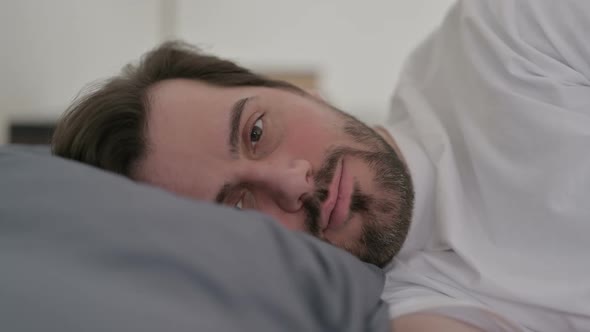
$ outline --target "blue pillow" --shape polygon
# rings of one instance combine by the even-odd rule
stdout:
[[[0,147],[0,330],[7,331],[345,331],[387,331],[389,327],[386,305],[379,299],[384,280],[380,270],[361,262],[347,253],[304,234],[288,231],[267,217],[253,212],[244,212],[191,200],[71,161],[52,156],[47,151],[15,146]]]

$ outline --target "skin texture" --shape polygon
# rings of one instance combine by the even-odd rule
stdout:
[[[380,265],[387,263],[399,249],[407,233],[411,216],[413,197],[410,175],[398,154],[392,138],[383,136],[359,122],[316,98],[281,89],[258,87],[219,87],[188,80],[168,80],[153,86],[149,92],[150,108],[145,132],[148,145],[147,154],[134,172],[135,179],[156,185],[182,195],[201,200],[216,201],[222,187],[226,189],[222,204],[260,211],[272,216],[290,230],[308,232],[326,241],[349,251],[365,261]],[[238,118],[232,110],[243,106],[235,137],[231,138],[232,119]]]

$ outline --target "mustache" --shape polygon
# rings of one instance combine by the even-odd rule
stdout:
[[[338,149],[329,149],[325,161],[320,169],[314,176],[315,190],[313,194],[304,198],[302,204],[306,215],[305,226],[308,232],[313,235],[319,237],[321,229],[320,228],[321,204],[327,200],[330,191],[327,189],[332,182],[337,165],[345,153],[345,149],[340,148]]]
[[[305,222],[306,230],[311,234],[317,237],[320,237],[320,216],[321,200],[317,197],[311,196],[303,200],[303,206],[306,216]],[[363,194],[360,190],[358,183],[355,183],[351,199],[350,212],[361,212],[369,213],[369,208],[374,202],[374,198],[369,195]]]
[[[333,180],[335,171],[339,161],[346,155],[360,157],[367,161],[374,160],[379,153],[356,150],[348,148],[332,148],[327,154],[326,160],[323,165],[314,177],[314,181],[316,189],[313,194],[304,198],[302,204],[306,215],[305,224],[307,231],[314,236],[319,236],[321,229],[320,223],[321,211],[321,204],[325,202],[329,194],[328,188]],[[365,212],[369,210],[369,206],[373,200],[371,196],[361,193],[358,183],[355,183],[353,189],[350,208],[352,212]]]

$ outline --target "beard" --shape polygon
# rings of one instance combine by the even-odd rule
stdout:
[[[360,240],[343,243],[330,243],[348,251],[363,261],[382,267],[388,263],[400,250],[408,233],[411,221],[414,199],[414,193],[410,175],[404,163],[391,146],[378,134],[372,129],[353,117],[340,111],[336,110],[344,120],[343,130],[353,141],[362,145],[364,149],[355,149],[347,147],[332,147],[328,149],[325,160],[321,168],[314,177],[316,188],[315,194],[306,198],[303,202],[303,207],[306,213],[306,226],[309,233],[324,240],[330,242],[321,237],[320,226],[320,206],[328,197],[328,188],[333,179],[335,170],[340,160],[345,157],[355,158],[364,162],[373,173],[373,184],[376,189],[376,194],[363,193],[358,183],[354,183],[350,207],[350,216],[360,215],[362,222]]]

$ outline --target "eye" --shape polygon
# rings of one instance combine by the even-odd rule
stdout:
[[[259,118],[254,124],[251,130],[250,135],[250,142],[253,148],[255,148],[257,143],[259,142],[263,134],[263,123],[262,118]]]
[[[234,207],[239,210],[242,210],[243,206],[243,195],[237,203],[236,203]]]
[[[233,207],[239,210],[248,209],[252,210],[257,208],[256,201],[251,191],[249,190],[244,190],[238,200]]]

